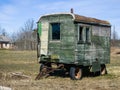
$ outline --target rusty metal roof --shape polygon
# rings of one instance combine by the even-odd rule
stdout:
[[[96,18],[87,17],[75,14],[74,13],[75,17],[75,21],[79,21],[77,22],[81,21],[80,22],[92,23],[97,24],[110,25],[110,23],[108,21],[96,19]]]

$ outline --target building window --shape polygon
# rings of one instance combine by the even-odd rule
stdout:
[[[52,40],[60,40],[60,23],[51,23],[52,35]]]
[[[83,26],[79,26],[78,33],[78,41],[83,41],[83,31],[84,27]]]
[[[5,43],[6,48],[7,47],[7,43]]]

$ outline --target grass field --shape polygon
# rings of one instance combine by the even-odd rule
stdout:
[[[83,77],[83,78],[84,79],[75,81],[76,80],[72,80],[68,77],[56,76],[49,76],[48,78],[44,78],[36,81],[35,78],[38,73],[39,68],[39,64],[37,63],[36,52],[37,51],[20,51],[4,50],[0,50],[0,86],[6,86],[11,88],[14,90],[75,90],[73,89],[78,90],[120,90],[120,54],[116,54],[116,52],[120,52],[120,49],[118,48],[112,48],[111,51],[111,64],[108,64],[107,66],[108,74],[103,76],[91,77],[92,76],[87,77]],[[13,78],[12,73],[20,73],[20,74],[28,76],[29,77],[24,78],[18,77],[14,77]]]

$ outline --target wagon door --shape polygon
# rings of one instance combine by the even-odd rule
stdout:
[[[48,30],[49,24],[46,22],[39,22],[38,25],[38,38],[39,36],[38,41],[38,57],[40,57],[40,55],[47,55],[48,49]]]

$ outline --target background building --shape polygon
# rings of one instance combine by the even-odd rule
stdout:
[[[11,39],[6,36],[0,35],[0,49],[12,49],[12,43]]]

